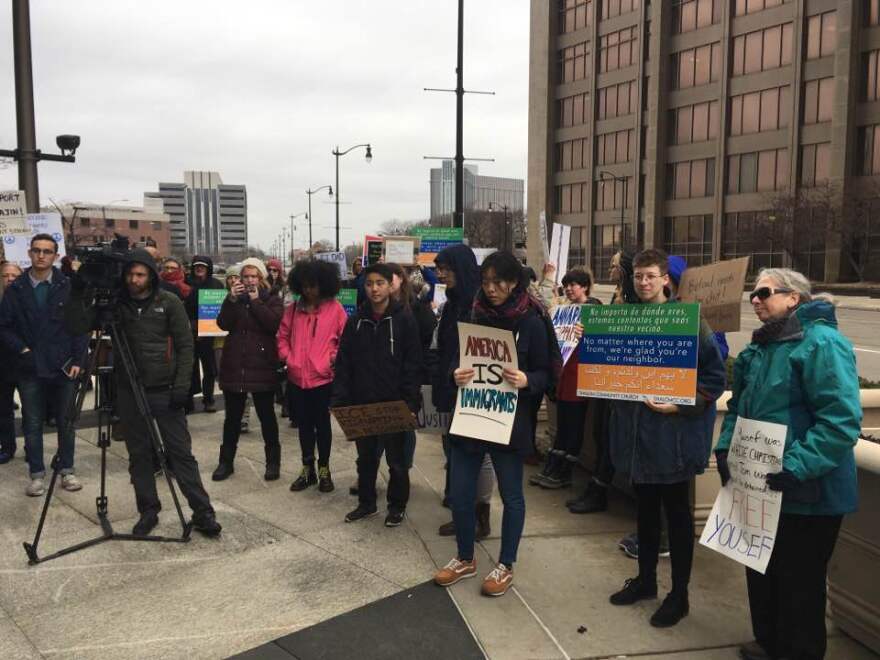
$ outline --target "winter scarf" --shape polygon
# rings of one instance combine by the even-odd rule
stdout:
[[[791,315],[777,319],[773,319],[768,321],[754,331],[752,335],[752,342],[759,345],[766,345],[780,338],[783,334],[791,320]]]
[[[533,308],[538,315],[544,310],[540,302],[531,295],[528,288],[517,286],[505,302],[496,307],[489,303],[481,288],[475,298],[472,309],[472,318],[475,322],[489,326],[509,330],[513,330],[521,319]]]
[[[176,271],[162,271],[160,274],[160,278],[165,282],[177,288],[183,298],[189,297],[192,288],[186,283],[183,270],[178,270]]]

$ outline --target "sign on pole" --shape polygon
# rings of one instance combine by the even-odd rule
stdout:
[[[393,237],[385,237],[384,242],[384,263],[396,263],[400,265],[411,265],[415,264],[420,247],[420,239],[415,236],[397,236]]]
[[[417,430],[426,434],[442,435],[448,433],[451,415],[451,413],[438,412],[432,401],[432,387],[429,385],[422,385],[422,406],[417,416]]]
[[[61,217],[58,213],[54,213],[28,214],[26,220],[28,227],[28,234],[8,234],[2,237],[6,260],[16,263],[23,269],[31,266],[31,261],[29,253],[30,241],[33,236],[40,233],[50,234],[58,244],[58,258],[66,256],[66,248]]]
[[[330,408],[331,412],[339,424],[349,441],[361,437],[415,430],[416,426],[416,420],[412,413],[403,401],[398,401]]]
[[[26,220],[27,212],[25,192],[16,190],[0,191],[0,236],[15,235],[30,235],[30,229]]]
[[[347,276],[347,261],[345,252],[330,252],[318,253],[314,255],[314,258],[336,264],[339,270],[340,279],[345,279]]]
[[[555,275],[555,282],[558,286],[567,271],[568,254],[569,252],[571,227],[567,225],[563,225],[555,222],[553,225],[550,247],[550,257],[549,262],[554,264],[556,268]]]
[[[422,266],[433,266],[437,253],[452,245],[461,244],[463,240],[463,228],[443,227],[418,227],[412,229],[412,233],[420,239],[420,245],[418,257],[418,264]]]
[[[583,339],[580,346],[577,387],[578,396],[623,400],[643,401],[650,399],[662,403],[694,405],[696,395],[699,328],[699,305],[690,303],[668,303],[664,304],[586,305],[582,308]]]
[[[197,333],[199,337],[219,337],[226,336],[228,333],[217,326],[217,319],[224,300],[228,293],[225,289],[200,289],[198,292],[198,301]]]
[[[475,324],[459,323],[460,367],[474,369],[475,375],[471,383],[459,388],[450,433],[457,435],[505,445],[509,444],[518,400],[518,391],[502,377],[503,368],[518,369],[518,361],[514,336],[512,332]]]
[[[773,551],[782,502],[782,493],[770,490],[766,483],[766,475],[781,471],[787,428],[783,425],[746,419],[738,416],[728,454],[728,461],[731,477],[727,484],[720,490],[701,536],[700,543],[764,575]]]
[[[559,345],[560,352],[562,356],[563,364],[566,364],[571,356],[575,351],[580,341],[577,335],[577,330],[576,326],[581,322],[581,305],[559,305],[553,309],[552,316],[552,321]]]
[[[740,330],[742,295],[750,257],[727,260],[700,267],[686,269],[682,275],[678,290],[678,299],[683,302],[700,302],[703,316],[715,332],[735,332]]]

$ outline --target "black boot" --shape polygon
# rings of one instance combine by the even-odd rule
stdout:
[[[148,536],[158,523],[158,516],[157,511],[152,510],[141,513],[139,519],[133,528],[132,533],[135,536]]]
[[[329,466],[318,466],[318,491],[325,493],[332,492],[335,488],[329,468]]]
[[[537,484],[546,489],[559,489],[571,486],[571,477],[573,462],[568,460],[566,456],[564,455],[558,457],[556,469]]]
[[[622,589],[610,596],[609,600],[612,605],[622,606],[625,605],[631,605],[641,600],[657,598],[657,594],[656,575],[645,578],[639,576],[626,580]]]
[[[222,530],[222,526],[216,521],[215,512],[211,509],[207,509],[193,515],[191,522],[193,528],[208,537],[218,537]]]
[[[607,488],[598,484],[592,480],[588,485],[586,490],[580,498],[568,505],[570,512],[576,514],[586,514],[605,511],[607,510]]]
[[[295,492],[304,490],[310,486],[317,484],[318,480],[316,471],[313,463],[303,466],[301,473],[291,485],[290,490]]]
[[[557,450],[551,449],[547,454],[543,469],[538,473],[531,476],[528,481],[530,485],[542,485],[544,481],[558,469],[559,463],[559,457],[556,452]]]
[[[491,534],[490,515],[490,503],[478,502],[476,505],[476,525],[475,540],[483,540]]]
[[[212,474],[212,481],[222,481],[226,479],[234,473],[234,468],[232,463],[220,462],[215,470]]]
[[[265,446],[266,469],[265,471],[264,478],[267,481],[273,481],[279,479],[280,475],[280,465],[281,451],[280,444],[276,443],[277,444],[269,444]]]
[[[670,627],[675,625],[689,613],[689,606],[688,595],[686,591],[683,592],[670,592],[664,600],[660,607],[650,619],[650,624],[655,627]]]

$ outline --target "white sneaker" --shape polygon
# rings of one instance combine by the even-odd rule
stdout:
[[[74,474],[68,474],[66,475],[62,475],[62,480],[61,485],[63,489],[72,492],[78,491],[82,489],[82,484],[77,478]]]
[[[26,489],[26,495],[33,497],[39,497],[44,495],[45,491],[44,478],[33,478],[31,482]]]

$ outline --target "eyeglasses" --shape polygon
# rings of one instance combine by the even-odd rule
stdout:
[[[794,291],[789,288],[780,288],[762,287],[752,291],[749,295],[749,300],[751,304],[756,297],[762,302],[774,295],[784,293],[790,293]]]
[[[35,255],[39,256],[40,255],[49,256],[55,254],[55,249],[50,249],[30,248],[30,252]]]
[[[644,281],[651,282],[664,276],[650,273],[643,274],[639,273],[633,275],[633,280],[636,282],[640,282]]]

